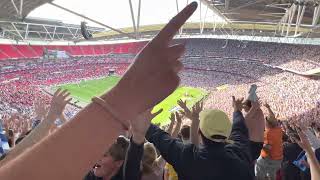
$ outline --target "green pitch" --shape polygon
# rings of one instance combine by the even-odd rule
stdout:
[[[115,86],[115,85],[120,79],[120,77],[113,76],[105,78],[94,80],[81,81],[79,84],[71,84],[63,85],[53,88],[55,89],[57,88],[68,89],[75,100],[79,100],[81,105],[84,105],[90,102],[90,101],[93,96],[97,96],[102,94],[110,89]],[[207,95],[207,92],[201,89],[189,87],[179,87],[178,89],[163,101],[157,105],[154,109],[154,112],[162,108],[163,112],[154,119],[152,123],[160,123],[161,125],[165,125],[169,123],[169,119],[171,112],[174,112],[178,110],[177,104],[177,100],[181,99],[183,100],[187,100],[189,106],[191,106],[198,101]]]

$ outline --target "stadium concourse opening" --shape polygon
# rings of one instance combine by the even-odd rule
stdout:
[[[87,15],[77,12],[84,3],[73,2],[75,7],[71,8],[50,0],[3,0],[0,6],[0,30],[0,179],[37,179],[134,180],[174,180],[178,179],[205,180],[219,179],[268,180],[282,179],[297,180],[320,180],[320,93],[320,56],[319,21],[320,13],[319,2],[313,0],[252,1],[240,0],[234,1],[224,0],[191,2],[182,10],[181,3],[176,0],[174,10],[179,14],[166,25],[156,22],[152,24],[140,23],[142,1],[129,0],[130,13],[129,22],[131,27],[121,28],[117,25],[98,21],[99,17],[89,17],[93,5],[103,5],[95,2],[86,3]],[[51,19],[48,6],[81,18],[74,25],[60,20]],[[38,8],[48,8],[48,14],[41,17],[29,17],[30,13]]]

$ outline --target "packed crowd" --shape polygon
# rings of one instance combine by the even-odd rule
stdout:
[[[81,58],[76,58],[64,60],[56,60],[38,61],[34,60],[27,63],[15,62],[12,64],[6,64],[14,68],[7,69],[0,74],[0,100],[1,98],[0,107],[1,119],[4,121],[8,121],[12,115],[18,117],[18,119],[10,122],[10,126],[16,132],[20,132],[25,128],[25,124],[30,124],[34,121],[33,117],[35,117],[34,104],[39,98],[43,100],[45,104],[49,104],[51,98],[50,91],[50,87],[60,84],[72,83],[76,83],[82,80],[101,78],[106,76],[109,74],[109,70],[115,71],[115,73],[120,75],[124,73],[129,64],[127,59],[124,58],[117,61],[113,58],[105,57],[85,57]],[[72,106],[68,106],[67,109],[68,114],[75,114],[79,109]]]
[[[317,48],[294,45],[282,45],[271,43],[189,39],[186,46],[184,43],[168,48],[169,42],[175,33],[196,9],[196,3],[191,3],[168,24],[136,57],[134,62],[132,55],[120,55],[112,54],[108,56],[48,61],[42,60],[31,60],[27,63],[15,62],[0,72],[1,125],[6,136],[0,138],[2,143],[8,142],[10,149],[2,155],[0,163],[0,179],[62,179],[113,180],[120,179],[137,180],[214,179],[290,179],[320,179],[320,133],[318,93],[319,83],[315,80],[308,79],[284,71],[277,67],[313,69],[318,65]],[[59,89],[51,96],[42,91],[44,87],[106,76],[112,68],[124,78],[111,90],[100,97],[95,97],[90,104],[73,116],[67,106],[72,100],[68,92]],[[187,107],[187,102],[180,100],[176,103],[180,110],[171,114],[169,127],[161,127],[151,124],[151,120],[163,110],[151,113],[152,107],[172,93],[179,84],[178,72],[184,85],[201,87],[210,91],[209,96],[191,107]],[[186,52],[182,59],[183,65],[178,59]],[[184,71],[180,71],[184,65]]]

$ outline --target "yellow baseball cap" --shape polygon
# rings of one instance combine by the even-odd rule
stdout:
[[[220,110],[216,109],[209,109],[207,110],[203,110],[200,114],[199,116],[200,122],[199,128],[203,135],[208,139],[213,141],[218,140],[213,138],[213,136],[218,135],[226,137],[226,139],[228,139],[231,133],[232,125],[226,113]]]

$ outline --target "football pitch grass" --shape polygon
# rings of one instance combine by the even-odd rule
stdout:
[[[57,86],[53,89],[59,88],[66,89],[70,92],[72,97],[76,100],[80,101],[80,105],[84,105],[90,102],[92,97],[101,95],[105,92],[111,89],[120,79],[120,77],[114,76],[99,79],[82,81],[77,84],[69,84]],[[198,88],[186,87],[179,87],[178,89],[154,108],[154,112],[162,108],[163,112],[155,118],[153,119],[152,123],[159,123],[164,126],[170,122],[169,118],[171,113],[180,109],[177,106],[177,100],[181,99],[187,101],[187,106],[192,106],[196,102],[203,98],[207,95],[206,91]]]

